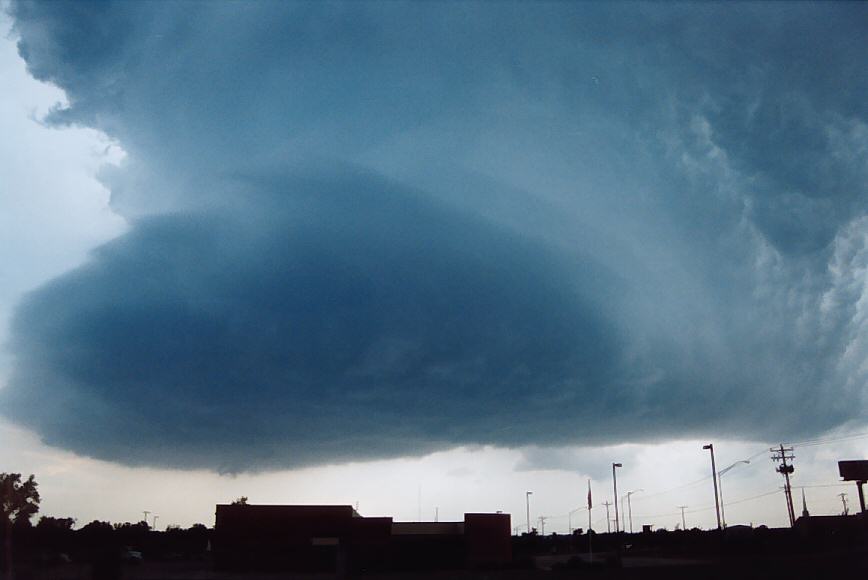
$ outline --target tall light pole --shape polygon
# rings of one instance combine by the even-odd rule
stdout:
[[[630,532],[632,535],[633,531],[632,513],[631,504],[631,496],[632,494],[644,491],[641,487],[640,489],[628,491],[626,495],[628,508],[629,520],[629,526]]]
[[[741,464],[750,464],[750,460],[740,460],[723,469],[717,473],[718,483],[720,498],[720,507],[722,523],[723,527],[726,528],[725,512],[724,508],[725,504],[722,493],[722,476],[729,471],[735,467]]]
[[[712,469],[712,477],[714,485],[715,501],[717,524],[718,531],[721,529],[721,519],[719,495],[717,474],[714,455],[713,444],[710,443],[703,446],[703,450],[710,450]]]
[[[620,513],[623,514],[625,513],[624,504],[624,500],[625,500],[627,496],[625,495],[620,497]],[[627,526],[626,522],[623,522],[623,528],[626,532]]]
[[[616,477],[616,468],[622,467],[622,463],[612,463],[613,480],[614,492],[615,514],[615,524],[616,532],[620,531],[619,519],[618,504],[617,480]]]
[[[531,491],[526,491],[526,504],[527,526],[527,533],[530,534],[531,530],[530,522],[529,501],[529,497],[534,493]]]

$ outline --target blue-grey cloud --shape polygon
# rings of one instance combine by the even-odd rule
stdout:
[[[6,415],[33,427],[50,443],[112,460],[235,470],[416,453],[463,443],[514,445],[636,441],[708,433],[780,437],[826,429],[860,417],[865,409],[867,182],[868,128],[862,6],[793,7],[521,4],[74,3],[15,2],[11,8],[30,73],[65,89],[70,104],[51,113],[50,122],[90,125],[116,138],[129,154],[124,166],[103,171],[116,210],[131,220],[131,232],[96,251],[88,263],[30,294],[18,310],[10,344],[17,366],[2,395]]]

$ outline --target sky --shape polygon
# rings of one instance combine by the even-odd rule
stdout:
[[[533,490],[533,516],[551,516],[547,529],[567,530],[570,510],[583,504],[589,477],[600,502],[609,496],[611,462],[625,463],[621,477],[645,523],[674,527],[685,504],[696,525],[710,526],[707,441],[715,440],[719,468],[750,457],[725,477],[732,521],[783,524],[786,512],[767,498],[781,485],[767,448],[779,442],[821,442],[796,447],[797,469],[811,508],[833,514],[839,507],[836,459],[865,457],[865,431],[868,336],[868,117],[863,66],[865,6],[799,4],[718,5],[461,3],[11,3],[4,4],[0,130],[0,328],[5,347],[0,362],[0,470],[33,472],[42,483],[44,514],[129,521],[145,510],[161,513],[161,524],[212,523],[214,504],[245,495],[260,503],[353,503],[368,515],[457,518],[466,511],[509,511],[522,524],[526,490]],[[591,516],[606,526],[599,505]]]

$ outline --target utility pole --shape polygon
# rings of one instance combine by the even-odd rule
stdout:
[[[603,502],[603,504],[606,508],[607,533],[611,533],[611,524],[609,507],[613,504],[607,500]]]
[[[615,518],[615,522],[616,532],[620,531],[619,515],[618,508],[618,496],[617,487],[616,468],[622,467],[622,463],[612,463],[613,483],[614,488]]]
[[[439,522],[439,506],[437,507],[435,507],[435,515],[434,519],[435,523],[438,522]]]
[[[847,502],[847,494],[843,492],[837,495],[842,499],[843,509],[842,515],[846,516],[849,512]]]
[[[529,497],[534,493],[531,491],[526,491],[526,503],[527,529],[527,533],[530,534],[531,530],[530,522],[529,501]]]
[[[714,485],[715,505],[718,531],[721,529],[721,520],[720,505],[718,483],[713,444],[710,443],[703,446],[703,450],[710,450],[712,469],[712,477]]]
[[[775,469],[785,477],[785,488],[784,488],[787,504],[788,514],[791,527],[795,524],[795,516],[792,498],[790,479],[790,474],[794,473],[794,466],[786,461],[794,459],[793,451],[792,447],[785,448],[782,443],[778,448],[769,448],[772,453],[772,461],[781,461],[781,464]]]
[[[545,536],[545,522],[548,518],[545,516],[539,516],[540,528],[542,537],[543,536]]]
[[[681,510],[682,524],[682,530],[686,531],[685,509],[689,506],[676,506]]]
[[[148,515],[152,512],[145,510],[143,510],[144,517],[144,521],[147,525],[148,519]]]
[[[154,523],[153,525],[155,532],[157,528],[157,521],[159,517],[159,515],[154,515],[153,517],[153,521]]]

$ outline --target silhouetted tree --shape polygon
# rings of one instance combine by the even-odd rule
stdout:
[[[27,480],[22,481],[20,473],[0,473],[0,521],[5,531],[4,543],[5,547],[5,570],[7,579],[12,577],[12,534],[13,526],[30,525],[30,518],[38,512],[40,499],[34,475],[31,474]]]
[[[242,496],[237,499],[233,501],[231,505],[248,505],[248,500],[247,496]]]
[[[113,527],[111,523],[97,520],[94,520],[81,528],[80,532],[86,535],[109,534],[113,531]]]
[[[146,532],[150,530],[150,526],[145,521],[141,521],[134,524],[129,522],[119,523],[115,523],[113,526],[114,530],[121,532],[141,533]]]
[[[39,545],[44,549],[48,549],[56,553],[68,552],[73,540],[74,533],[72,529],[76,520],[72,518],[58,518],[47,516],[42,516],[39,520],[35,528],[35,537]]]
[[[39,520],[36,526],[37,531],[50,532],[56,532],[69,531],[73,528],[75,521],[73,518],[57,518],[49,516],[42,516]]]
[[[0,473],[0,517],[4,523],[10,523],[29,522],[30,518],[38,512],[40,499],[34,475],[30,475],[26,481],[21,481],[21,474],[15,473]]]

